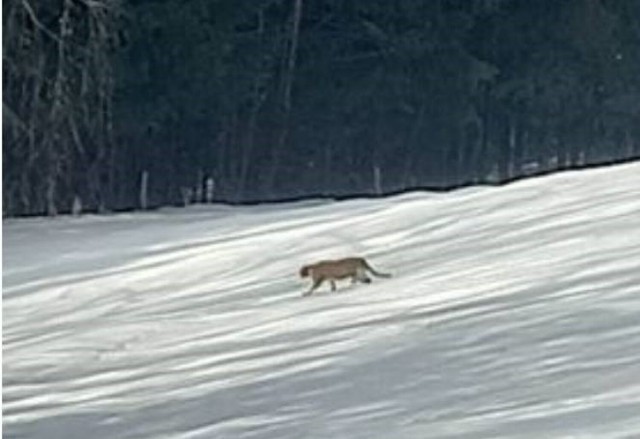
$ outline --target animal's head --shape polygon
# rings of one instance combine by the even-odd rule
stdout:
[[[309,276],[309,266],[304,266],[299,270],[300,277],[304,278]]]

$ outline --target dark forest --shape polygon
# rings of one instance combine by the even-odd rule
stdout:
[[[546,172],[640,157],[640,0],[127,0],[6,0],[3,4],[3,216],[116,210],[208,201],[242,203],[317,196],[378,195],[413,188],[449,188],[478,183],[498,183]]]

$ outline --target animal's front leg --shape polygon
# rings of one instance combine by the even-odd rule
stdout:
[[[308,296],[310,295],[323,283],[324,279],[317,279],[316,281],[315,279],[311,287],[307,292],[303,293],[303,296]]]
[[[334,280],[332,280],[330,281],[331,287],[332,292],[336,291],[336,284]]]

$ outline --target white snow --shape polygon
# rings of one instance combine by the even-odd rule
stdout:
[[[51,219],[4,220],[3,254],[3,425],[6,438],[621,438],[640,437],[640,162],[612,167],[564,173],[522,181],[499,188],[471,188],[443,194],[413,193],[377,200],[317,201],[247,207],[198,207],[143,213]],[[296,276],[300,266],[320,259],[358,254],[366,256],[374,267],[395,275],[366,285],[341,284],[335,294],[326,285],[313,297],[300,297],[309,284]]]

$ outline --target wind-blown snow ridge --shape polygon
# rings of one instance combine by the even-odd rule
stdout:
[[[242,207],[199,207],[115,216],[4,221],[3,254],[3,404],[5,437],[182,438],[498,438],[634,437],[640,430],[640,162],[522,181],[500,188],[471,188],[447,194],[411,193],[384,199]],[[308,285],[296,278],[298,266],[325,257],[364,254],[374,266],[395,276],[329,293],[326,286],[315,296],[300,297]]]

